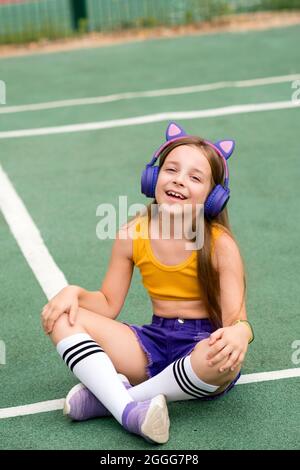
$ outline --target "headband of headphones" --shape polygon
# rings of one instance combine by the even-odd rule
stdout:
[[[188,135],[181,126],[176,123],[172,121],[169,124],[166,131],[166,142],[159,147],[154,153],[151,161],[147,165],[147,167],[153,165],[164,149],[172,143],[181,139],[185,137],[191,137],[191,135]],[[204,143],[214,149],[217,154],[223,159],[225,171],[225,178],[224,185],[227,186],[229,177],[228,170],[227,161],[232,154],[234,150],[235,146],[235,141],[230,139],[220,140],[214,143],[208,140],[205,140]]]

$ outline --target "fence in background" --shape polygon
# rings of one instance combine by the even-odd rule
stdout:
[[[163,25],[177,25],[203,21],[219,16],[238,13],[263,10],[286,9],[300,9],[300,0],[149,0],[0,0],[0,43],[20,43],[39,40],[43,38],[50,39],[61,38],[92,31],[108,31],[141,27],[151,27]]]

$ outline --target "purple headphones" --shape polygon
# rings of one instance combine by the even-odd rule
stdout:
[[[226,140],[221,140],[215,143],[205,140],[204,142],[215,150],[217,154],[221,157],[224,163],[225,175],[224,185],[219,184],[215,186],[206,199],[204,206],[204,214],[209,218],[214,218],[221,212],[226,205],[230,197],[229,180],[229,175],[227,161],[233,152],[236,143],[232,140],[228,139]],[[166,141],[154,154],[151,161],[146,166],[142,173],[141,182],[141,189],[142,193],[151,198],[155,197],[155,189],[160,168],[157,166],[153,166],[163,150],[173,142],[189,136],[176,122],[170,122],[166,131]]]

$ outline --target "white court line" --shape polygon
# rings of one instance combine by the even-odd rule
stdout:
[[[300,377],[300,368],[293,368],[291,369],[285,369],[276,371],[272,371],[259,373],[255,373],[242,375],[237,384],[244,384],[262,382],[266,381],[284,379],[291,378]]]
[[[43,241],[39,231],[33,221],[24,204],[16,192],[8,177],[0,165],[0,209],[3,213],[9,227],[19,246],[21,251],[48,299],[54,296],[60,290],[68,284],[62,271],[58,268]]]
[[[72,99],[55,101],[13,106],[0,107],[0,114],[16,113],[34,111],[67,107],[98,104],[123,100],[164,96],[188,94],[215,90],[227,88],[232,88],[251,87],[282,83],[288,82],[300,79],[300,74],[292,74],[288,75],[236,81],[224,81],[215,83],[164,89],[152,90],[140,92],[125,92],[103,96],[84,98]]]
[[[203,110],[172,112],[168,112],[114,120],[93,122],[77,124],[50,127],[27,129],[15,130],[0,132],[0,139],[7,139],[23,137],[27,137],[68,133],[80,132],[121,127],[127,126],[140,125],[155,122],[180,119],[180,120],[218,117],[228,115],[277,110],[288,109],[300,107],[300,100],[290,101],[271,102],[266,103],[237,105]]]
[[[52,400],[40,402],[32,404],[8,408],[0,409],[0,419],[35,414],[43,412],[53,411],[62,409],[64,405],[64,399],[58,399],[56,400]]]
[[[32,404],[14,407],[0,409],[0,419],[9,418],[20,416],[35,414],[44,412],[60,410],[63,409],[65,399],[59,399],[53,400],[40,402]],[[300,368],[296,368],[294,369],[290,369],[275,371],[242,375],[236,385],[242,385],[252,383],[263,382],[267,381],[291,378],[300,377]]]

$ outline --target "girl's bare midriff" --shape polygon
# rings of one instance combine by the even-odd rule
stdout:
[[[175,301],[163,300],[151,298],[153,309],[153,313],[158,316],[166,318],[175,318],[192,319],[209,318],[209,315],[203,304],[203,300],[179,301]]]

